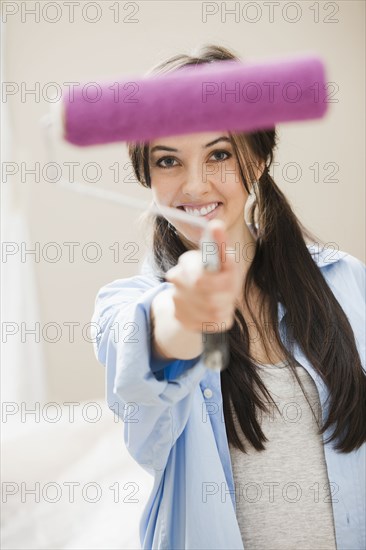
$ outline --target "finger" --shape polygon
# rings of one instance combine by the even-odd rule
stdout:
[[[191,250],[182,254],[179,259],[179,264],[182,270],[182,275],[186,277],[188,281],[194,282],[203,272],[203,267],[202,263],[201,254],[198,250]]]
[[[180,264],[176,264],[178,265],[174,266],[168,270],[165,274],[165,280],[173,284],[177,287],[182,289],[186,288],[187,282],[188,279],[189,281],[189,275],[187,275]]]
[[[212,236],[218,247],[219,258],[220,262],[220,271],[222,272],[231,271],[233,262],[231,261],[232,259],[228,253],[230,249],[227,245],[227,232],[225,223],[222,220],[216,219],[208,221]],[[228,257],[230,258],[228,261]]]
[[[180,267],[177,265],[169,269],[165,274],[165,279],[169,282],[173,282],[178,276],[180,271]]]

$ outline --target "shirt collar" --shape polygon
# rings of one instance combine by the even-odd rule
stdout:
[[[314,261],[319,268],[325,267],[338,261],[347,254],[340,250],[329,248],[324,247],[320,248],[318,243],[314,243],[312,244],[307,244],[307,247]]]
[[[319,247],[318,243],[315,243],[306,245],[311,256],[319,268],[324,268],[338,261],[347,254],[345,252],[338,250],[332,250],[331,248]],[[144,259],[140,274],[152,277],[158,280],[153,268],[153,259],[150,252]],[[278,323],[279,325],[286,312],[285,306],[280,302],[278,302]]]

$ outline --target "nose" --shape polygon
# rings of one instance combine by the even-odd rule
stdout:
[[[204,172],[204,165],[198,165],[200,166],[191,167],[190,170],[186,172],[181,188],[183,194],[192,197],[200,197],[205,195],[209,193],[211,187],[210,178]]]

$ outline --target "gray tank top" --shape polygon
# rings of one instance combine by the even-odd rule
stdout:
[[[322,436],[317,434],[318,424],[321,420],[321,408],[316,386],[312,378],[302,366],[295,367],[310,403],[310,407],[287,362],[282,362],[275,365],[258,365],[258,371],[265,385],[279,408],[279,413],[274,405],[268,404],[270,413],[259,411],[257,417],[268,440],[265,444],[266,450],[257,452],[250,444],[242,433],[235,414],[234,421],[248,454],[242,452],[229,444],[233,472],[236,500],[236,514],[245,550],[315,550],[336,550],[336,545],[332,503],[337,497],[337,488],[329,484],[323,446]]]

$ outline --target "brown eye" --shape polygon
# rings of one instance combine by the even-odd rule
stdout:
[[[172,161],[177,160],[173,157],[165,156],[167,157],[163,157],[156,162],[155,165],[161,168],[165,169],[169,168],[173,168],[175,166],[171,164],[168,164],[168,166],[163,166],[162,163],[168,160],[168,161]]]
[[[231,157],[231,154],[226,151],[222,150],[219,151],[215,151],[213,154],[213,156],[216,155],[227,155],[227,157],[225,158],[217,159],[219,163],[220,162],[224,161]]]

